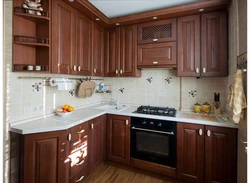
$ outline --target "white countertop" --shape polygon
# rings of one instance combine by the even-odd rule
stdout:
[[[102,115],[107,114],[113,114],[129,116],[134,117],[138,117],[156,119],[174,121],[179,122],[183,122],[197,124],[209,125],[216,126],[234,128],[238,128],[238,126],[234,124],[230,118],[226,122],[221,119],[217,116],[215,116],[218,121],[211,121],[199,120],[183,118],[182,115],[183,113],[187,113],[195,115],[198,115],[192,112],[184,111],[177,110],[176,117],[169,117],[143,114],[139,114],[133,113],[137,108],[137,106],[128,106],[121,111],[114,110],[110,110],[104,111],[106,110],[95,109],[101,105],[95,105],[79,109],[74,111],[71,115],[63,117],[56,115],[48,117],[42,117],[38,119],[31,121],[23,121],[10,124],[10,131],[21,134],[28,134],[46,132],[54,131],[65,130],[82,123]]]

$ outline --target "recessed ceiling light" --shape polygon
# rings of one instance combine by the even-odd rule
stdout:
[[[96,17],[96,21],[99,21],[101,19],[97,18]]]
[[[120,23],[116,23],[117,26],[121,24]]]
[[[74,2],[74,0],[69,0],[69,2]]]
[[[155,15],[153,18],[154,20],[158,18],[156,17]]]
[[[198,10],[201,12],[205,10],[202,8]]]

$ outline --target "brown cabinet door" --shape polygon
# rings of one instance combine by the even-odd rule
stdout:
[[[178,58],[177,65],[178,63],[177,71],[177,75],[180,76],[195,76],[199,77],[200,75],[200,44],[200,15],[193,15],[189,16],[178,18]]]
[[[120,76],[140,76],[141,72],[137,68],[137,25],[130,25],[126,26],[122,26],[121,29],[121,55],[119,72]]]
[[[237,130],[235,129],[217,127],[207,126],[205,128],[205,171],[206,183],[211,183],[215,182],[220,183],[233,183],[237,182]]]
[[[201,18],[201,50],[202,48],[201,57],[202,62],[201,65],[201,76],[227,76],[228,65],[227,62],[227,17],[226,12],[213,12],[211,13],[207,13],[202,15]]]
[[[138,66],[139,68],[146,67],[154,67],[152,68],[161,67],[176,67],[176,42],[166,42],[168,43],[149,44],[139,45],[138,48]]]
[[[90,121],[89,122],[89,130],[88,147],[88,173],[91,173],[104,159],[106,148],[106,116],[104,115],[105,116],[98,117]]]
[[[92,42],[91,38],[92,34],[92,23],[90,19],[78,12],[77,11],[76,24],[76,37],[77,47],[76,62],[74,65],[74,70],[76,74],[85,75],[89,76],[90,75],[92,74],[92,57],[91,59],[92,53],[91,54],[92,49],[91,48]]]
[[[126,116],[112,115],[108,115],[107,132],[107,159],[110,160],[120,163],[129,165],[130,163],[130,117]]]
[[[23,153],[24,151],[23,158],[24,165],[21,170],[23,173],[23,182],[28,183],[41,183],[45,182],[52,183],[64,183],[68,182],[68,172],[67,163],[64,162],[66,158],[66,131],[60,131],[58,132],[54,132],[34,134],[24,136]]]
[[[175,41],[176,39],[176,18],[172,18],[174,19],[169,19],[157,21],[146,23],[138,24],[138,44],[151,43],[163,42],[170,41]]]
[[[204,125],[200,125],[184,123],[178,123],[177,126],[177,178],[187,181],[198,183],[204,182]]]
[[[100,26],[93,22],[92,23],[92,75],[95,76],[104,76],[104,29]]]
[[[75,32],[76,30],[76,26],[75,22],[76,12],[72,7],[61,1],[57,0],[53,0],[52,3],[52,38],[52,73],[68,74],[72,73],[73,69],[73,64],[75,61],[75,57],[76,51],[75,53],[76,42],[75,44],[76,36]]]
[[[106,30],[105,33],[105,49],[106,47],[105,54],[105,76],[111,77],[118,76],[119,72],[120,64],[120,29],[119,27],[117,28],[111,28]]]

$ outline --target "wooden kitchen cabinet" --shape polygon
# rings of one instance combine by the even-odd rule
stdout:
[[[51,22],[51,0],[44,0],[40,3],[44,11],[39,15],[34,14],[26,13],[26,9],[22,8],[24,1],[17,0],[13,0],[13,49],[12,54],[13,58],[12,63],[12,72],[38,72],[49,73],[51,68],[50,69],[51,56],[50,58],[51,50],[51,28],[50,30]],[[40,69],[36,69],[36,66],[40,66]],[[28,66],[30,67],[28,70]]]
[[[114,115],[109,114],[108,116],[107,125],[107,159],[116,162],[128,165],[130,165],[130,117],[126,116]]]
[[[103,28],[97,24],[93,22],[92,23],[92,75],[95,76],[104,76],[104,36],[105,32],[104,28]]]
[[[178,61],[177,76],[193,76],[197,77],[204,76],[227,76],[227,36],[227,23],[226,12],[217,12],[207,13],[200,15],[194,15],[183,17],[178,18]]]
[[[237,182],[237,129],[218,127],[200,125],[184,123],[177,123],[177,178],[191,182],[196,182],[198,183],[203,182],[210,183],[214,182],[223,183],[232,183]]]
[[[72,70],[76,57],[76,12],[72,7],[65,3],[59,0],[53,0],[52,3],[52,7],[53,11],[52,16],[52,67],[52,73],[65,74],[71,74],[73,70]]]
[[[138,24],[138,44],[154,43],[170,41],[176,41],[176,18],[172,18],[174,19],[168,19],[157,21],[153,21],[151,22]]]
[[[88,174],[89,174],[105,159],[106,153],[106,115],[105,115],[98,117],[89,121],[89,125],[88,142]]]
[[[45,182],[56,183],[68,183],[68,170],[67,163],[63,162],[67,159],[67,140],[66,131],[59,131],[55,132],[49,132],[33,134],[23,135],[12,133],[11,134],[11,182],[22,183],[41,183]]]
[[[107,29],[105,33],[105,43],[106,47],[105,54],[105,76],[111,77],[115,77],[119,76],[124,77],[128,76],[129,77],[134,77],[132,76],[138,77],[141,75],[141,71],[137,69],[137,25],[127,25],[129,26],[124,26],[113,28]]]

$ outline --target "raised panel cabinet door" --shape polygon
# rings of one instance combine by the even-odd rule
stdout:
[[[105,33],[103,28],[95,23],[93,21],[92,24],[92,75],[95,76],[104,76],[104,33]]]
[[[189,16],[178,18],[178,48],[177,73],[178,76],[200,76],[200,64],[201,60],[200,55],[200,15],[192,15],[190,16]]]
[[[206,135],[205,136],[205,178],[206,176],[205,183],[211,183],[215,182],[220,183],[233,183],[237,182],[237,129],[217,127],[207,126],[206,125],[205,130]]]
[[[89,133],[88,154],[88,173],[90,173],[104,160],[104,156],[106,148],[106,118],[105,116],[101,116],[94,119],[89,122]]]
[[[108,115],[107,128],[107,159],[116,162],[129,165],[130,163],[130,117],[126,116],[114,115]]]
[[[76,46],[76,35],[75,30],[76,32],[76,26],[75,22],[76,12],[72,7],[61,1],[57,0],[53,0],[52,3],[52,7],[53,11],[52,16],[52,73],[65,74],[71,74],[73,70],[73,63],[75,62]]]
[[[81,13],[77,12],[76,23],[76,34],[77,50],[75,67],[72,69],[77,73],[75,74],[86,75],[91,75],[92,73],[92,57],[91,59],[92,53],[91,54],[92,48],[91,50],[92,42],[91,38],[92,34],[92,21]]]
[[[199,183],[204,182],[204,129],[204,125],[200,125],[184,123],[177,123],[177,178],[183,180],[191,182]]]
[[[126,26],[122,26],[121,29],[121,51],[120,68],[119,72],[120,76],[140,76],[141,74],[140,70],[137,69],[137,25],[130,25]]]
[[[118,76],[119,76],[120,66],[120,28],[118,27],[116,28],[111,28],[106,30],[105,33],[105,76],[111,77]]]
[[[138,66],[139,68],[144,67],[154,67],[152,68],[160,67],[164,68],[165,67],[176,67],[176,42],[167,42],[167,43],[147,44],[142,45],[138,45]]]
[[[53,132],[34,134],[24,136],[24,147],[23,145],[24,150],[23,159],[24,165],[21,171],[23,171],[23,182],[28,183],[66,183],[68,179],[68,172],[67,163],[63,162],[66,160],[66,131],[61,131],[59,132]]]
[[[201,17],[201,51],[202,49],[201,56],[202,54],[201,59],[202,60],[201,67],[201,76],[227,76],[228,72],[227,49],[227,13],[225,12],[213,12],[211,13],[202,14]]]

